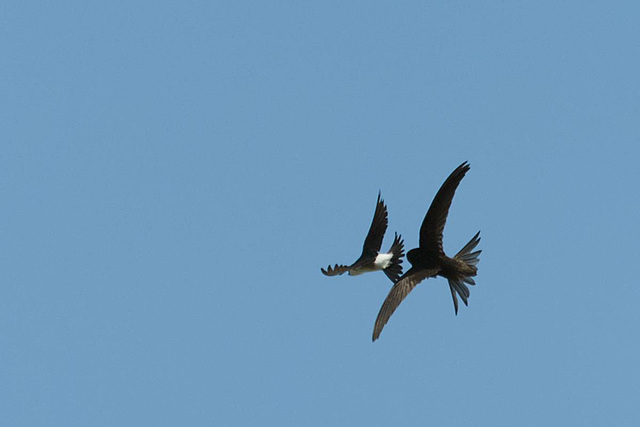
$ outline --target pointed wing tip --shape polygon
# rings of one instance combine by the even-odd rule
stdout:
[[[452,175],[456,172],[458,172],[462,174],[463,176],[469,171],[471,167],[469,162],[468,161],[464,161],[463,163],[458,166]]]
[[[383,302],[383,306],[378,314],[378,316],[374,324],[374,328],[372,336],[372,342],[374,342],[379,339],[379,338],[389,319],[388,318],[385,320],[381,317],[383,312],[384,303]],[[387,302],[385,299],[385,303]]]

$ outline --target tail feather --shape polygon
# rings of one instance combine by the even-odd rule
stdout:
[[[480,232],[478,232],[454,257],[463,261],[467,264],[475,266],[479,261],[478,255],[483,251],[479,250],[471,253],[476,247],[480,241]]]
[[[383,270],[389,279],[394,283],[396,283],[402,274],[402,258],[404,255],[404,242],[400,235],[395,233],[394,241],[389,251],[392,255],[391,259],[390,264],[387,268]]]
[[[475,284],[475,283],[474,279],[468,276],[466,276],[462,278],[463,282],[464,282],[470,285],[474,286]]]
[[[474,286],[475,282],[472,277],[476,275],[477,269],[477,265],[479,262],[479,256],[482,251],[480,250],[472,252],[477,246],[480,241],[479,232],[455,255],[454,258],[462,261],[469,267],[472,272],[466,275],[455,278],[448,279],[451,292],[454,303],[454,307],[456,315],[458,311],[458,303],[456,294],[460,296],[464,304],[468,306],[468,299],[470,295],[470,292],[466,284]]]
[[[462,280],[456,279],[449,279],[449,285],[453,300],[455,313],[457,316],[458,310],[458,302],[456,294],[460,296],[465,306],[468,306],[468,298],[470,295],[469,289],[463,284]]]
[[[328,276],[332,276],[341,275],[344,273],[349,271],[350,267],[348,266],[336,264],[333,268],[330,264],[327,269],[321,268],[321,272],[325,275]]]

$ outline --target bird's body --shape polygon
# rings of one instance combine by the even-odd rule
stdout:
[[[348,275],[354,276],[369,272],[379,271],[384,270],[390,266],[392,262],[393,257],[393,253],[378,253],[372,262],[365,263],[361,266],[356,265],[351,267],[348,271]]]
[[[450,279],[454,279],[461,276],[467,276],[476,274],[477,269],[456,258],[451,258],[445,255],[421,250],[419,248],[410,250],[407,254],[407,259],[412,265],[416,265],[423,269],[437,269],[437,275]]]
[[[373,341],[377,339],[391,316],[398,306],[414,287],[422,281],[430,277],[441,276],[448,280],[456,314],[458,310],[458,304],[457,295],[461,297],[466,306],[469,295],[469,290],[466,284],[475,285],[473,278],[477,273],[477,265],[481,251],[472,252],[480,241],[479,232],[453,257],[448,257],[444,252],[442,245],[442,235],[451,202],[460,182],[470,168],[466,161],[449,176],[436,195],[423,221],[420,231],[420,238],[419,247],[411,250],[407,254],[407,258],[412,267],[398,279],[387,296],[380,310],[374,326]]]
[[[395,283],[402,273],[402,258],[404,255],[404,247],[402,237],[396,234],[392,245],[388,253],[380,252],[381,245],[388,225],[388,215],[386,206],[379,193],[374,216],[370,228],[364,243],[362,254],[354,263],[349,266],[343,265],[328,266],[326,270],[321,268],[322,273],[328,276],[334,276],[343,274],[346,272],[350,275],[354,276],[369,272],[382,271]]]

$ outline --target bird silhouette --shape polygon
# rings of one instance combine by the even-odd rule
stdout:
[[[341,265],[336,264],[334,267],[328,266],[327,270],[321,268],[322,273],[327,276],[333,276],[340,275],[346,272],[350,275],[354,276],[368,272],[378,271],[382,270],[388,276],[391,281],[395,283],[402,274],[402,258],[404,255],[404,244],[401,236],[396,233],[393,243],[388,253],[379,253],[388,224],[388,218],[387,208],[379,192],[373,219],[369,231],[365,239],[361,256],[355,262],[349,266]]]
[[[443,232],[451,203],[458,185],[470,168],[468,163],[464,162],[453,171],[443,184],[434,198],[420,228],[419,247],[411,250],[407,254],[407,258],[411,264],[411,268],[397,280],[383,303],[376,320],[373,333],[373,341],[378,339],[384,327],[396,309],[409,293],[422,281],[430,277],[441,276],[448,280],[456,315],[458,311],[458,295],[467,306],[470,293],[467,285],[475,285],[473,278],[477,273],[480,250],[473,252],[480,240],[479,232],[452,258],[448,257],[444,252],[442,244]]]

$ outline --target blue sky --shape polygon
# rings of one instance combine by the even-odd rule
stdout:
[[[637,425],[640,421],[638,277],[640,204],[638,197],[640,146],[640,6],[635,2],[315,2],[144,2],[3,2],[0,6],[0,130],[0,192],[3,202],[0,229],[0,422],[4,425],[468,425],[478,426]],[[448,174],[466,159],[472,167],[456,192],[444,236],[445,249],[452,255],[481,229],[483,253],[469,303],[456,318],[445,279],[425,280],[399,307],[377,342],[371,343],[372,324],[391,284],[382,273],[326,278],[319,271],[329,263],[350,263],[358,257],[380,189],[389,207],[388,249],[394,230],[404,235],[407,250],[417,246],[419,226],[432,198]]]

